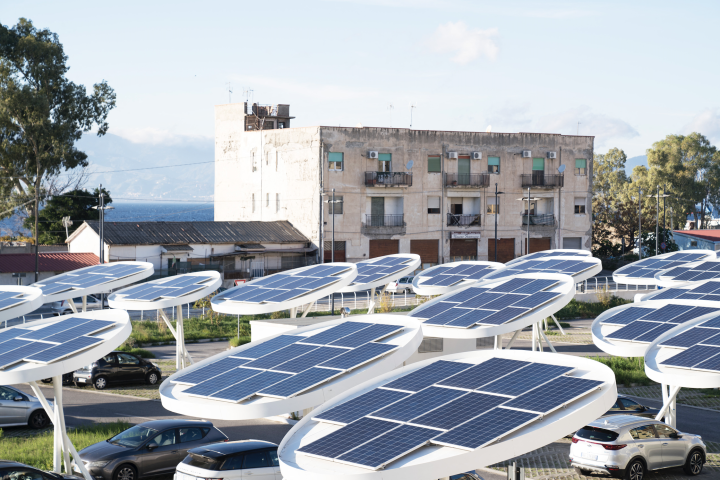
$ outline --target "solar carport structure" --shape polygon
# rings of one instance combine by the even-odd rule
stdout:
[[[58,317],[0,330],[0,384],[29,383],[55,427],[53,465],[53,471],[60,473],[61,461],[65,461],[65,472],[72,472],[69,455],[76,459],[80,458],[66,433],[62,397],[62,375],[91,363],[113,351],[129,337],[132,328],[126,311],[109,309],[88,313],[82,313]],[[36,382],[46,378],[53,378],[54,402],[49,404]],[[78,466],[86,480],[94,480],[80,461]]]
[[[354,316],[352,321],[334,320],[302,328],[247,344],[216,355],[173,375],[161,384],[160,393],[163,406],[169,410],[184,415],[215,419],[238,420],[267,417],[311,408],[402,365],[418,348],[422,340],[421,328],[417,323],[403,316],[391,315]]]
[[[435,266],[420,272],[415,276],[412,283],[414,292],[418,295],[441,295],[478,282],[488,275],[499,269],[505,268],[504,264],[486,261],[460,261],[458,262],[446,263]]]
[[[553,250],[546,250],[533,253],[519,257],[508,262],[504,265],[509,266],[521,262],[529,260],[536,260],[549,257],[562,257],[566,258],[577,257],[592,257],[592,252],[588,250],[568,249],[557,249]]]
[[[0,286],[0,323],[5,322],[10,319],[25,315],[39,308],[43,303],[43,298],[42,291],[38,288],[26,286]]]
[[[613,281],[620,284],[639,285],[661,285],[660,281],[655,277],[660,272],[712,259],[716,259],[716,255],[714,251],[706,250],[687,250],[685,251],[673,252],[659,255],[643,259],[620,268],[613,273]]]
[[[461,353],[412,364],[384,374],[340,395],[317,408],[304,418],[285,436],[278,449],[283,478],[323,480],[336,479],[436,479],[510,459],[546,445],[549,439],[562,437],[603,415],[617,399],[615,376],[608,367],[589,359],[537,352],[492,350]]]

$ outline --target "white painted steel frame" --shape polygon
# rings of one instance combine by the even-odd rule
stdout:
[[[613,274],[613,281],[620,284],[639,285],[661,285],[656,277],[640,277],[618,276],[623,270],[633,266],[637,266],[634,262],[617,270]],[[651,257],[644,258],[641,260],[647,260],[648,258],[659,259],[663,259],[675,254],[690,253],[700,253],[707,254],[705,258],[699,261],[689,262],[684,266],[705,262],[703,261],[714,260],[716,256],[715,252],[708,250],[682,250],[684,251],[671,252]]]
[[[43,297],[41,289],[36,287],[9,285],[4,285],[0,288],[4,291],[21,293],[25,295],[22,303],[2,310],[0,310],[0,322],[4,322],[11,319],[25,315],[39,308],[43,305]]]
[[[243,420],[281,415],[315,407],[359,384],[374,379],[386,372],[395,369],[416,352],[423,338],[422,331],[417,323],[404,316],[381,314],[374,314],[329,321],[301,328],[270,337],[235,348],[204,360],[181,372],[174,374],[162,383],[159,390],[163,407],[178,414],[196,417],[199,415],[207,419]],[[286,399],[258,396],[245,403],[230,403],[223,401],[189,396],[181,393],[191,385],[172,384],[173,379],[209,364],[230,356],[237,356],[244,350],[261,344],[280,335],[294,335],[323,330],[348,321],[380,324],[399,325],[405,327],[403,331],[379,342],[400,346],[397,350],[318,386],[305,393]]]
[[[618,398],[614,373],[606,366],[593,360],[557,354],[542,354],[538,352],[486,350],[449,355],[411,364],[389,372],[351,389],[331,400],[324,403],[292,428],[280,443],[278,450],[283,478],[287,480],[333,480],[339,478],[350,480],[432,480],[490,465],[521,455],[546,445],[553,439],[560,438],[605,414]],[[313,457],[296,454],[298,448],[338,429],[341,426],[313,420],[312,415],[325,411],[402,376],[440,360],[451,361],[461,361],[476,364],[494,357],[570,366],[577,368],[571,376],[603,381],[604,385],[562,409],[556,410],[492,444],[469,452],[458,448],[435,446],[426,447],[404,456],[384,469],[376,471]]]
[[[468,286],[473,285],[483,280],[482,279],[472,280],[464,280],[452,286],[444,286],[430,285],[424,286],[419,283],[422,274],[431,272],[439,268],[456,267],[462,265],[485,265],[491,267],[485,270],[487,275],[501,269],[505,268],[504,264],[498,262],[484,261],[459,261],[448,263],[440,264],[423,271],[415,276],[412,283],[414,293],[418,295],[442,295],[459,289]]]

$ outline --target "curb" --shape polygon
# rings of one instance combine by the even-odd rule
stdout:
[[[103,395],[113,396],[117,397],[137,399],[141,400],[150,401],[159,401],[158,399],[154,399],[132,395],[118,394],[113,393],[109,392],[103,392],[95,390],[81,390],[81,389],[64,386],[61,389],[69,391],[89,393]],[[53,388],[52,384],[48,384],[45,388]],[[26,381],[25,385],[30,385]],[[46,384],[40,385],[45,386]]]
[[[705,411],[714,412],[720,414],[720,410],[712,409],[706,407],[702,407],[681,403],[677,403],[678,406],[682,406],[684,407],[697,409]],[[658,401],[662,402],[663,401],[653,398],[643,397],[622,393],[618,394],[634,398],[643,400]]]

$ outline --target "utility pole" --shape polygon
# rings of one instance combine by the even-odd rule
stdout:
[[[648,195],[649,198],[656,197],[656,253],[656,257],[659,253],[659,204],[661,195],[660,194],[660,189],[658,184],[656,194],[657,195]],[[663,196],[662,194],[663,201],[663,205],[665,205],[665,198],[670,195],[665,194],[663,188]]]
[[[642,258],[642,245],[641,222],[641,217],[642,195],[642,188],[640,188],[639,191],[638,201],[639,225],[638,245],[639,259],[640,261]]]
[[[99,247],[99,262],[101,265],[105,263],[104,254],[104,211],[114,209],[114,207],[104,206],[104,193],[102,189],[102,185],[100,183],[99,188],[99,193],[98,206],[91,208],[99,210],[99,239],[100,243]],[[100,294],[101,309],[104,309],[104,301],[105,297],[104,292]]]
[[[413,103],[411,103],[410,110],[411,115],[410,120],[410,129],[412,129],[413,115],[413,109],[417,108],[417,106]]]
[[[494,234],[495,239],[494,240],[495,252],[494,257],[495,255],[495,262],[499,261],[498,260],[498,254],[497,245],[498,241],[497,232],[497,218],[499,213],[499,209],[498,196],[505,192],[498,192],[498,183],[495,183],[495,200],[494,223],[494,228],[495,236]]]
[[[531,202],[530,191],[530,187],[528,187],[528,200],[527,209],[528,207],[527,224],[526,245],[526,254],[529,254],[529,242],[530,236],[529,238],[530,217],[530,208]]]
[[[34,209],[35,219],[35,233],[35,282],[39,282],[39,234],[38,230],[39,208],[39,191],[40,185],[39,162],[36,155],[36,170],[35,193],[35,205]]]
[[[334,223],[335,211],[335,205],[344,202],[341,200],[335,200],[335,189],[331,188],[331,194],[332,200],[326,202],[332,207],[330,209],[332,229],[331,240],[331,263],[334,263],[335,240],[334,231],[335,221]],[[331,297],[331,315],[334,315],[334,292]],[[322,194],[325,196],[326,194]]]

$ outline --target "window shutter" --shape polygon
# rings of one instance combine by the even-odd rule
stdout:
[[[432,156],[428,157],[428,172],[430,173],[437,172],[441,172],[441,160],[439,156]]]
[[[543,171],[544,169],[544,159],[542,158],[533,158],[533,162],[532,167],[533,171]]]
[[[428,208],[440,208],[440,197],[428,197]]]
[[[498,157],[488,157],[488,165],[494,165],[499,166],[500,162],[500,158]]]

